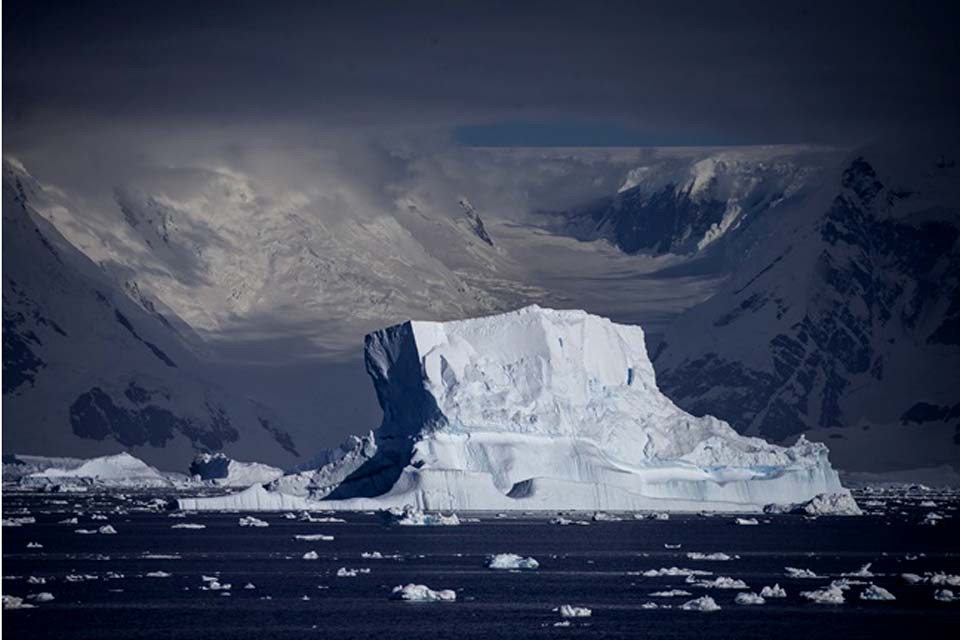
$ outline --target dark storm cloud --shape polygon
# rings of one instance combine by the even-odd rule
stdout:
[[[558,2],[473,3],[101,2],[60,3],[27,0],[4,3],[4,125],[13,144],[79,127],[174,123],[202,125],[295,123],[318,128],[466,127],[473,140],[482,143],[486,124],[495,138],[513,126],[522,140],[525,125],[560,131],[580,126],[578,141],[593,127],[601,131],[629,130],[634,142],[721,142],[849,141],[914,122],[945,124],[954,121],[958,96],[955,74],[958,59],[956,3],[753,2],[680,3]]]

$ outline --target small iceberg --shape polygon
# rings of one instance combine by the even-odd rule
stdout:
[[[573,618],[592,617],[592,610],[586,607],[582,607],[566,604],[559,607],[560,616],[564,618]]]
[[[410,583],[408,584],[394,587],[391,595],[391,599],[412,602],[452,602],[456,600],[456,595],[455,591],[449,589],[437,590],[433,590],[425,585]]]
[[[194,530],[205,529],[207,525],[196,523],[177,523],[179,524],[172,525],[170,529],[189,529]]]
[[[415,508],[411,505],[405,505],[402,509],[392,508],[384,511],[389,524],[404,526],[454,526],[462,524],[456,514],[446,516],[441,513],[431,514]]]
[[[786,576],[790,578],[801,579],[822,579],[823,577],[808,569],[791,567],[785,567]]]
[[[875,601],[892,601],[897,599],[892,593],[885,589],[874,584],[870,584],[860,595],[860,600]]]
[[[519,555],[510,553],[504,554],[497,554],[490,557],[487,560],[486,566],[491,569],[510,570],[533,570],[539,568],[539,562],[531,557],[523,557]]]
[[[238,524],[243,527],[268,527],[269,523],[265,521],[252,516],[246,516],[240,518]]]
[[[714,599],[708,596],[704,596],[686,602],[679,607],[683,610],[692,611],[710,612],[720,610],[721,608],[714,600]]]
[[[712,553],[688,552],[686,555],[688,559],[703,561],[732,561],[736,556],[731,556],[725,553],[719,552]]]
[[[735,603],[742,605],[760,605],[765,604],[765,600],[763,596],[757,594],[752,592],[739,592],[735,598]]]
[[[302,559],[307,560],[315,560],[319,559],[319,554],[315,551],[309,551],[303,554]]]
[[[759,525],[759,521],[755,518],[745,518],[737,517],[733,522],[737,525],[746,526],[750,526]]]
[[[333,541],[335,536],[323,534],[297,534],[299,535],[294,535],[294,539],[304,541]]]
[[[778,583],[773,586],[764,586],[760,592],[760,596],[766,599],[771,598],[784,598],[787,596],[786,592]]]
[[[843,604],[845,600],[842,588],[834,583],[828,586],[814,591],[804,591],[800,593],[801,596],[818,604],[832,604],[836,605]]]

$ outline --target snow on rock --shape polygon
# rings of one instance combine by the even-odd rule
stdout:
[[[83,485],[117,488],[121,487],[136,488],[165,488],[174,486],[173,482],[158,470],[126,452],[90,459],[75,467],[52,467],[24,476],[20,480],[20,485],[25,488],[39,488],[56,486]]]
[[[411,505],[418,510],[557,510],[760,511],[765,504],[794,504],[843,491],[837,474],[829,464],[826,446],[802,439],[787,448],[737,434],[728,424],[710,416],[696,417],[684,412],[658,390],[642,329],[574,310],[558,311],[532,306],[504,314],[452,322],[411,321],[372,333],[365,340],[365,359],[385,418],[378,431],[351,441],[314,472],[300,472],[231,496],[181,499],[179,507],[190,510],[284,510],[317,508],[367,510]]]
[[[247,487],[257,484],[265,484],[273,481],[284,475],[284,470],[257,462],[241,462],[231,459],[222,453],[205,453],[197,455],[190,466],[190,474],[196,480],[207,482],[216,486],[239,487]]]
[[[764,598],[785,598],[787,595],[785,590],[777,584],[773,586],[764,586],[759,595]]]
[[[860,593],[860,600],[877,601],[891,601],[896,600],[895,596],[887,590],[874,584],[871,584]]]
[[[742,605],[760,605],[765,604],[765,600],[763,596],[757,594],[752,592],[739,592],[735,598],[735,603]]]
[[[709,612],[721,610],[721,608],[714,600],[714,599],[708,596],[704,596],[686,602],[679,607],[683,610]]]
[[[491,569],[520,570],[533,570],[539,568],[539,562],[535,559],[531,557],[523,557],[519,555],[510,553],[504,554],[497,554],[488,558],[486,562],[486,566]]]
[[[456,595],[455,591],[448,589],[434,591],[425,585],[420,584],[408,583],[410,584],[394,587],[392,591],[391,599],[415,602],[451,602],[456,600]]]
[[[566,604],[559,607],[560,616],[564,618],[571,618],[592,617],[592,610],[586,607],[575,606]]]

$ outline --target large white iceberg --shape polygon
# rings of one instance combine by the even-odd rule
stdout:
[[[422,510],[591,510],[760,511],[765,504],[799,504],[821,494],[846,493],[828,460],[826,446],[801,440],[787,448],[737,434],[727,423],[710,416],[696,417],[684,412],[658,390],[641,327],[624,325],[581,311],[557,311],[533,306],[500,315],[452,322],[410,321],[366,336],[365,361],[385,417],[379,429],[327,456],[322,467],[281,478],[268,485],[229,496],[180,500],[180,508],[213,510],[317,508],[366,510],[411,505]]]
[[[77,466],[60,467],[56,466],[23,476],[20,480],[20,485],[25,488],[41,488],[58,486],[83,485],[108,488],[158,488],[173,487],[175,483],[160,471],[126,452],[90,459]]]

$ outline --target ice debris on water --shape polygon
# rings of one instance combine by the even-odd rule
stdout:
[[[335,536],[323,534],[297,534],[299,535],[294,535],[294,539],[304,541],[333,541]]]
[[[145,574],[146,577],[151,578],[169,578],[173,574],[163,571],[152,571],[154,572],[149,572]]]
[[[56,599],[53,594],[49,592],[40,592],[38,593],[27,595],[27,599],[31,600],[35,602],[50,602]]]
[[[245,527],[267,527],[270,525],[265,521],[252,516],[246,516],[239,519],[239,525]]]
[[[564,618],[575,618],[588,617],[592,616],[592,610],[586,607],[576,606],[566,604],[559,607],[560,616]]]
[[[456,514],[452,514],[448,516],[441,513],[431,514],[415,508],[411,505],[405,505],[402,509],[398,508],[391,508],[384,511],[387,521],[391,524],[403,526],[455,526],[461,524],[460,520]]]
[[[778,583],[773,586],[764,586],[760,592],[760,596],[764,598],[784,598],[787,596],[786,592]]]
[[[821,579],[823,577],[810,570],[803,568],[798,568],[787,566],[785,568],[786,576],[791,578],[800,579]]]
[[[885,589],[874,584],[871,584],[860,593],[860,600],[877,601],[889,601],[896,600],[896,598],[892,593]]]
[[[729,561],[739,557],[740,556],[731,556],[722,552],[709,553],[693,552],[688,552],[686,555],[688,559],[704,561]]]
[[[307,560],[315,560],[319,559],[319,554],[315,551],[309,551],[303,554],[302,559]]]
[[[356,577],[360,574],[368,574],[372,571],[368,568],[350,568],[342,567],[337,570],[336,575],[338,577]]]
[[[511,553],[497,554],[492,556],[487,559],[486,566],[491,569],[522,570],[532,570],[539,568],[539,562],[535,559],[531,557],[523,557],[519,555]]]
[[[398,585],[392,589],[391,599],[413,602],[452,602],[456,600],[456,595],[455,591],[448,589],[434,590],[422,584],[409,583],[405,585]]]
[[[660,597],[664,598],[673,597],[687,597],[692,596],[691,592],[679,589],[672,589],[669,590],[653,592],[648,595],[651,597]]]
[[[738,517],[733,520],[734,524],[739,525],[746,526],[759,525],[759,521],[755,518],[746,518]]]
[[[960,596],[954,594],[953,590],[947,589],[938,589],[934,595],[934,599],[941,602],[952,602],[960,600]]]
[[[691,576],[687,578],[687,582],[697,587],[719,589],[748,589],[749,587],[743,580],[723,576],[719,576],[713,579],[707,580],[697,580]]]
[[[206,524],[194,523],[179,523],[171,526],[172,529],[186,529],[197,530],[206,528]]]
[[[681,610],[694,611],[710,612],[720,610],[721,608],[714,600],[712,597],[706,596],[702,596],[702,597],[688,601],[680,606]]]
[[[35,606],[25,602],[23,598],[5,594],[2,596],[3,608],[5,610],[32,608]]]
[[[819,604],[843,604],[845,600],[842,587],[832,582],[830,585],[813,591],[803,591],[799,594],[803,597]]]
[[[843,576],[846,577],[862,577],[867,578],[874,577],[874,574],[869,570],[873,563],[866,563],[860,567],[857,571],[840,574]]]
[[[738,592],[735,598],[735,603],[742,605],[761,605],[766,603],[764,597],[753,592]]]

